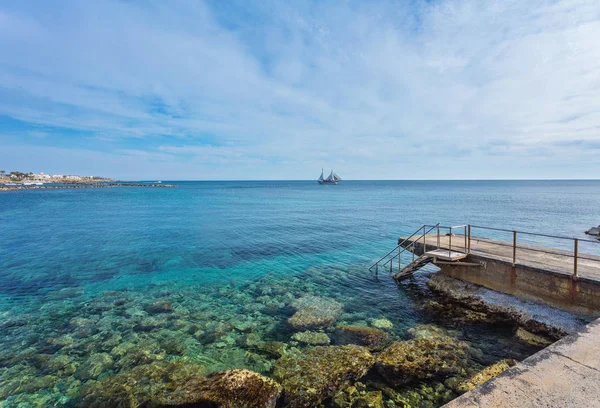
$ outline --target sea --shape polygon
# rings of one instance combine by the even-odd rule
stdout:
[[[424,224],[460,225],[469,224],[587,239],[584,231],[600,223],[600,180],[543,181],[344,181],[337,185],[319,185],[313,181],[162,181],[175,188],[124,187],[77,189],[24,190],[0,193],[0,406],[72,406],[90,385],[140,366],[176,360],[200,365],[208,372],[245,367],[269,376],[278,358],[263,353],[247,338],[253,333],[255,342],[275,341],[300,351],[315,346],[294,339],[295,330],[288,323],[294,299],[309,295],[341,304],[343,311],[335,324],[370,326],[375,319],[390,321],[389,336],[398,341],[410,338],[410,329],[420,325],[434,325],[450,331],[482,352],[471,362],[478,369],[505,358],[523,359],[538,349],[515,339],[514,328],[480,323],[470,328],[437,318],[426,307],[430,294],[425,284],[427,271],[399,285],[384,272],[375,277],[368,267],[397,245],[398,237],[412,234]],[[523,235],[522,241],[570,250],[573,241]],[[415,406],[437,406],[445,401],[420,394]],[[579,251],[600,255],[600,245],[582,243]],[[513,235],[500,231],[487,231],[488,237],[510,241]],[[144,351],[136,359],[122,349]],[[332,327],[319,330],[335,340]]]

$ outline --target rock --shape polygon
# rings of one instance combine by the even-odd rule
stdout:
[[[256,348],[261,352],[269,356],[277,358],[281,357],[286,354],[287,348],[287,344],[282,342],[272,341],[267,341],[260,343]]]
[[[170,301],[157,300],[149,304],[144,307],[145,311],[151,314],[169,313],[173,312],[173,307]]]
[[[600,235],[600,226],[596,227],[589,228],[591,229],[585,232],[585,233],[589,235],[596,235],[596,236]]]
[[[326,345],[330,344],[330,337],[325,333],[319,332],[303,331],[305,332],[300,332],[292,334],[292,339],[301,343],[312,345]]]
[[[510,359],[506,359],[485,368],[468,379],[457,384],[451,388],[458,393],[465,393],[475,388],[493,378],[494,378],[510,368],[517,364],[517,361]]]
[[[157,407],[182,406],[216,406],[226,408],[274,408],[281,393],[283,387],[271,379],[249,370],[243,369],[235,369],[226,371],[214,373],[206,377],[197,377],[189,380],[170,393],[158,403]]]
[[[355,408],[384,408],[383,395],[381,391],[375,391],[367,392],[363,390],[359,390],[357,387],[352,385],[345,388],[334,395],[331,400],[331,405],[336,408],[346,408],[350,407]]]
[[[466,343],[458,341],[449,337],[440,337],[436,338],[423,338],[401,342],[395,342],[383,351],[378,357],[376,363],[377,370],[388,383],[394,386],[404,385],[416,380],[432,379],[462,373],[467,366],[467,352],[469,347]]]
[[[550,325],[535,319],[528,313],[505,304],[487,302],[480,293],[480,289],[484,291],[488,289],[483,289],[476,285],[458,280],[439,273],[433,274],[427,282],[429,289],[436,293],[444,295],[449,300],[446,304],[454,303],[472,310],[477,313],[487,315],[487,322],[504,322],[518,325],[533,333],[539,334],[543,334],[555,340],[562,338],[568,334],[564,329]]]
[[[169,363],[162,362],[151,364],[146,364],[135,367],[127,372],[106,376],[99,381],[93,382],[82,390],[75,402],[75,407],[96,408],[112,407],[129,408],[136,408],[142,406],[152,406],[151,401],[161,401],[167,398],[168,394],[181,384],[193,378],[202,377],[205,372],[205,367],[191,363],[175,362]]]
[[[408,330],[408,334],[409,333],[413,339],[428,338],[443,338],[448,337],[449,334],[448,331],[441,327],[429,324],[420,324]]]
[[[380,329],[363,326],[340,326],[335,330],[334,339],[337,344],[355,344],[367,347],[372,350],[382,349],[388,341],[388,334]]]
[[[393,328],[393,324],[390,320],[383,318],[379,318],[381,319],[374,319],[370,321],[371,326],[380,329],[389,329]]]
[[[516,331],[515,335],[517,338],[525,342],[534,346],[541,347],[545,347],[553,343],[554,341],[547,338],[541,335],[534,334],[520,327]]]
[[[297,330],[312,330],[327,327],[337,320],[342,311],[343,305],[331,299],[309,295],[295,300],[290,305],[297,310],[295,314],[288,319],[288,323]]]
[[[345,382],[359,380],[373,365],[374,359],[367,348],[354,345],[344,346],[319,346],[301,353],[295,354],[288,353],[276,362],[273,375],[283,386],[285,391],[285,401],[286,406],[293,408],[312,407],[319,405],[324,399],[331,397]]]
[[[111,356],[107,353],[96,353],[87,358],[87,360],[80,365],[75,372],[74,375],[77,379],[84,380],[94,379],[98,378],[98,376],[112,367],[114,362]]]

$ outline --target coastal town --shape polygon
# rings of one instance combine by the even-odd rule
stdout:
[[[0,170],[0,184],[9,185],[29,185],[58,184],[96,183],[101,182],[114,182],[115,180],[105,177],[91,176],[51,174],[47,174],[43,172],[36,173],[30,172],[26,173],[18,171],[7,172],[4,170]]]
[[[4,170],[0,170],[0,192],[5,191],[12,191],[38,189],[63,189],[86,188],[132,187],[175,187],[170,184],[164,184],[160,181],[150,183],[132,182],[124,182],[104,177],[94,176],[47,174],[43,172],[37,173],[30,172],[26,173],[18,171],[7,172]]]

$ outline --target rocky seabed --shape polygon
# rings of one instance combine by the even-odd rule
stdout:
[[[414,307],[424,315],[452,325],[400,322],[392,313],[380,310],[350,311],[346,308],[347,297],[318,285],[320,279],[351,279],[347,271],[313,270],[300,277],[267,276],[243,285],[228,284],[177,290],[161,285],[149,287],[147,291],[107,291],[91,296],[80,288],[65,288],[49,293],[39,304],[13,308],[0,313],[2,348],[0,352],[0,407],[178,407],[182,406],[231,407],[436,407],[472,389],[516,364],[510,354],[491,362],[485,359],[486,350],[464,339],[462,328],[472,326],[512,325],[514,344],[519,344],[531,354],[563,334],[559,331],[510,320],[510,316],[482,308],[478,302],[473,310],[463,298],[460,305],[424,288]]]

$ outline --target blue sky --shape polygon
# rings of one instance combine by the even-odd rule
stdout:
[[[515,1],[446,0],[436,1],[194,1],[112,0],[94,1],[8,0],[0,3],[0,169],[101,175],[131,179],[316,179],[322,167],[333,168],[345,179],[600,178],[600,10],[597,0]]]

